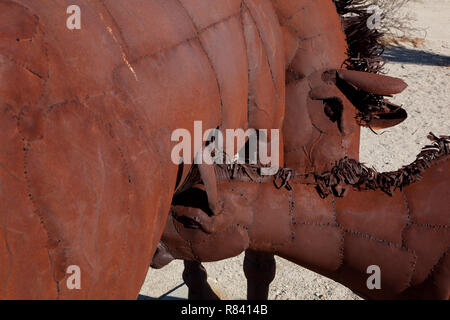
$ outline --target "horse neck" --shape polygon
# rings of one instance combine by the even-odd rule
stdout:
[[[433,161],[430,167],[422,172],[422,179],[395,191],[391,196],[380,190],[359,191],[351,187],[345,197],[338,198],[331,195],[325,199],[319,197],[314,186],[301,183],[293,183],[291,191],[271,191],[269,185],[263,189],[264,200],[255,206],[253,221],[257,222],[250,229],[253,236],[251,240],[251,249],[274,253],[295,263],[340,282],[364,296],[375,298],[398,298],[418,295],[417,287],[421,285],[433,287],[434,277],[427,277],[436,269],[438,274],[444,266],[441,261],[450,246],[450,205],[450,155],[444,155]],[[369,290],[366,285],[368,276],[367,269],[372,264],[378,265],[382,271],[383,290]],[[432,297],[439,297],[438,293],[443,292],[445,288],[432,289]],[[277,208],[276,212],[270,212],[270,207]]]

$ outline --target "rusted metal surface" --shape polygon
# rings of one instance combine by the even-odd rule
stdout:
[[[182,127],[193,133],[194,120],[202,121],[204,128],[281,128],[284,112],[285,70],[281,28],[271,2],[250,0],[204,1],[178,0],[76,1],[81,8],[82,25],[80,30],[68,30],[66,24],[68,3],[27,0],[0,0],[0,126],[2,131],[0,151],[0,299],[37,298],[41,299],[106,298],[136,299],[164,227],[177,179],[178,166],[171,161],[171,132]],[[82,274],[81,290],[68,290],[66,269],[72,265],[79,266]]]
[[[182,203],[184,196],[177,198],[162,241],[169,245],[164,252],[174,251],[181,254],[176,257],[200,261],[212,261],[233,256],[247,249],[270,266],[270,257],[263,258],[266,253],[278,254],[339,281],[366,297],[377,298],[433,297],[447,299],[449,290],[448,275],[443,277],[434,292],[429,278],[420,285],[408,278],[396,276],[407,274],[411,278],[415,270],[417,251],[407,247],[402,237],[411,224],[408,200],[430,203],[423,195],[420,200],[409,198],[396,188],[418,181],[422,172],[437,155],[426,148],[414,164],[392,173],[379,173],[358,163],[359,131],[355,118],[359,119],[359,125],[367,125],[373,128],[384,128],[398,124],[408,116],[403,109],[388,102],[382,96],[402,92],[407,85],[401,80],[376,74],[381,70],[383,63],[381,58],[382,48],[377,41],[381,35],[365,26],[368,16],[362,1],[335,1],[340,18],[331,2],[287,1],[273,1],[284,33],[287,71],[286,82],[286,115],[283,127],[285,163],[289,170],[281,170],[274,183],[277,188],[286,191],[275,193],[271,180],[257,176],[257,168],[241,167],[232,171],[233,178],[242,180],[245,186],[220,184],[229,194],[226,213],[215,218],[202,213],[202,206],[186,208]],[[363,261],[376,251],[373,260],[384,259],[392,253],[394,247],[398,251],[389,258],[402,259],[404,263],[386,265],[387,274],[384,280],[388,287],[376,293],[365,287],[366,272],[362,269]],[[249,286],[248,298],[267,298],[267,287],[271,280],[271,267],[261,273],[258,280],[264,284],[257,291],[253,289],[256,284],[252,276],[258,274],[258,267],[248,265],[246,274]],[[440,254],[445,257],[449,243],[448,236],[448,206],[441,199],[435,210],[447,223],[430,226],[429,230],[445,230],[435,238],[444,248]],[[384,240],[376,231],[390,228],[395,237]],[[448,147],[440,139],[439,152],[448,153]],[[345,215],[344,222],[338,221],[337,205]],[[348,191],[348,184],[367,191]],[[350,252],[349,262],[344,262],[344,252]],[[206,282],[197,282],[199,288],[208,287]],[[326,22],[317,19],[317,15],[327,16]],[[186,233],[186,227],[200,230]],[[251,182],[263,185],[257,190]],[[265,231],[258,234],[250,232],[256,229]],[[222,241],[227,243],[223,248],[218,244]],[[443,266],[440,272],[445,273],[447,266]],[[307,216],[298,219],[295,214]],[[341,30],[342,22],[346,35]],[[305,187],[305,183],[315,187]],[[325,199],[321,203],[317,197]],[[347,223],[355,228],[346,227]]]
[[[213,220],[204,219],[202,232],[192,233],[188,228],[185,235],[193,245],[195,238],[214,234],[214,241],[200,242],[199,249],[211,260],[233,255],[245,249],[251,238],[244,226],[272,226],[273,216],[263,209],[276,202],[267,203],[273,193],[273,185],[252,183],[241,193],[230,193],[221,182],[216,192],[217,179],[210,167],[192,168],[188,165],[179,166],[171,160],[171,133],[180,127],[194,133],[194,121],[202,121],[204,128],[235,129],[282,129],[280,150],[284,165],[301,173],[329,171],[336,161],[346,156],[358,160],[359,125],[383,127],[397,124],[407,116],[404,110],[389,104],[380,94],[399,92],[404,86],[401,80],[372,75],[382,67],[376,32],[361,28],[364,12],[358,1],[254,0],[176,0],[78,1],[83,17],[81,30],[68,30],[66,24],[68,3],[64,1],[0,0],[0,213],[0,299],[31,299],[136,298],[163,231],[169,212],[181,211],[178,218],[186,214],[185,207],[172,200],[193,191],[192,200],[202,203],[202,198],[193,186],[190,174],[196,169],[201,173],[207,201],[204,210],[215,213]],[[246,205],[246,199],[252,199],[253,211],[265,213],[253,221],[252,215],[243,215],[239,227],[228,230],[234,237],[222,232],[230,219],[239,219],[239,203]],[[283,228],[295,228],[286,219],[285,224],[269,238],[258,240],[257,251],[286,240]],[[78,265],[82,273],[81,290],[69,290],[67,268]],[[294,193],[281,187],[278,211],[293,214],[295,209],[281,199]],[[216,203],[225,196],[231,196],[229,214],[218,214]],[[194,221],[206,216],[191,206],[188,210]],[[305,191],[298,201],[309,201],[318,195]],[[337,236],[339,228],[332,227],[323,241]],[[329,267],[337,262],[331,254],[324,266]],[[215,241],[230,243],[218,252]],[[189,255],[190,249],[185,243],[177,249]],[[312,237],[317,237],[310,225],[304,226]],[[328,198],[317,202],[318,206],[328,206]],[[369,40],[364,43],[357,41],[363,34]],[[349,12],[355,13],[354,18],[340,16]],[[331,252],[336,244],[322,246]],[[354,250],[363,243],[355,240]],[[309,241],[306,236],[295,241]],[[168,248],[160,245],[158,253]],[[200,150],[194,149],[191,158]]]
[[[296,176],[289,181],[290,189],[276,189],[272,180],[253,182],[244,174],[221,182],[219,186],[220,194],[225,204],[225,209],[220,219],[216,219],[216,230],[205,232],[200,227],[201,221],[190,225],[183,217],[187,209],[182,205],[173,206],[162,240],[166,247],[154,257],[154,261],[158,262],[160,253],[173,258],[206,262],[224,259],[235,256],[244,251],[260,252],[266,255],[275,254],[342,283],[364,297],[375,299],[404,299],[409,298],[448,299],[450,295],[450,281],[448,251],[450,247],[450,207],[448,200],[450,193],[450,140],[446,137],[425,148],[415,162],[395,172],[378,173],[365,167],[353,160],[343,159],[330,171],[308,177],[303,174]],[[257,266],[246,272],[250,287],[249,298],[267,298],[267,286],[272,280],[273,268],[267,258],[259,258],[267,264],[260,263],[259,269],[265,269],[258,278]],[[374,265],[381,269],[381,290],[371,290],[367,285],[367,268]],[[259,282],[260,288],[255,292],[254,288]]]

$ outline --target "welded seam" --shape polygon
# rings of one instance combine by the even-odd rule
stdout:
[[[381,244],[386,245],[390,247],[396,248],[409,253],[414,253],[411,249],[402,246],[402,244],[397,243],[387,240],[378,238],[370,234],[361,232],[356,230],[345,228],[343,229],[346,233],[362,237],[363,238],[377,242]]]
[[[46,60],[46,64],[47,72],[46,77],[42,80],[44,80],[44,84],[43,85],[41,94],[38,101],[41,103],[44,98],[48,83],[50,79],[50,62],[48,44],[45,39],[45,35],[43,31],[39,28],[39,29],[42,33],[42,41],[44,48],[44,52]]]
[[[423,283],[429,279],[434,276],[434,275],[439,269],[445,258],[450,251],[450,245],[449,247],[448,245],[447,250],[443,251],[442,255],[440,257],[437,262],[430,270],[426,278],[422,283]]]
[[[450,245],[449,248],[448,246],[446,251],[445,249],[439,258],[438,258],[436,263],[430,268],[429,269],[427,274],[423,281],[413,286],[412,281],[413,281],[413,277],[415,273],[417,264],[418,257],[416,255],[416,260],[413,266],[413,274],[410,281],[408,288],[405,289],[402,293],[408,289],[411,288],[417,287],[423,284],[433,277],[435,273],[439,270],[438,268],[440,267],[444,260],[450,249]]]
[[[340,225],[336,223],[330,222],[325,222],[307,221],[297,221],[292,224],[294,225],[313,226],[322,227],[340,227]]]
[[[336,224],[336,227],[340,230],[341,234],[340,241],[339,254],[340,260],[338,266],[335,270],[336,271],[340,269],[344,264],[345,244],[345,237],[346,233],[342,225],[339,223],[338,218],[338,214],[336,204],[336,200],[334,195],[331,195],[331,202],[332,206],[333,214],[332,214]]]
[[[406,210],[407,220],[404,226],[401,231],[401,240],[402,246],[406,248],[407,247],[406,240],[406,233],[408,229],[413,223],[412,224],[411,213],[409,203],[407,199],[406,195],[403,189],[400,190],[403,200],[406,207]]]
[[[243,15],[244,5],[243,0],[241,0],[240,6],[239,19],[241,27],[241,30],[244,42],[245,49],[247,62],[247,81],[248,85],[247,100],[247,127],[249,122],[250,116],[250,80],[251,74],[249,64],[250,66],[249,57],[249,51],[247,43],[247,41],[245,33],[245,29],[243,19]]]
[[[139,57],[129,62],[132,65],[134,65],[140,61],[149,58],[154,58],[163,53],[168,51],[175,50],[179,47],[183,45],[192,41],[199,41],[198,36],[201,33],[219,24],[238,16],[241,13],[237,13],[224,18],[202,29],[199,29],[198,34],[192,37],[183,40],[175,44],[168,47],[157,50],[156,51]],[[128,100],[132,105],[136,113],[141,114],[138,110],[133,99],[123,90],[116,84],[115,86],[115,90],[128,99]],[[112,72],[113,79],[115,78],[120,79],[118,73],[122,65],[118,65]],[[153,139],[149,138],[145,142],[147,145],[147,141],[151,141],[152,144],[151,149],[156,151],[159,155],[159,151],[154,144]],[[142,125],[139,125],[142,134],[147,137],[143,130]],[[150,121],[145,113],[143,115],[149,123]]]
[[[59,299],[60,295],[60,285],[58,281],[55,276],[55,269],[54,260],[52,257],[51,249],[48,246],[51,240],[50,233],[46,222],[43,214],[41,214],[39,209],[33,197],[31,182],[31,180],[29,177],[29,169],[28,165],[29,151],[31,147],[31,142],[27,140],[23,135],[22,138],[23,150],[24,172],[25,184],[27,191],[27,197],[30,201],[33,209],[33,213],[39,218],[40,223],[44,230],[47,236],[47,243],[45,247],[49,258],[50,266],[52,273],[52,277],[56,284],[57,295],[56,299]],[[22,111],[17,118],[17,125],[20,133]],[[54,239],[59,243],[61,241],[58,239]]]
[[[413,277],[415,270],[415,266],[417,261],[417,257],[416,252],[408,248],[403,247],[401,244],[399,244],[389,241],[382,239],[377,238],[369,234],[349,229],[344,229],[345,233],[354,235],[369,240],[374,241],[383,245],[385,245],[389,247],[398,249],[401,251],[406,252],[412,256],[413,260],[412,262],[411,262],[409,257],[408,261],[409,260],[410,267],[408,275],[408,281],[406,285],[405,289],[409,287]]]
[[[35,71],[24,63],[15,59],[12,57],[6,54],[2,53],[0,53],[0,57],[4,57],[5,58],[12,63],[17,66],[29,73],[33,76],[38,78],[38,79],[43,81],[44,80],[43,76],[36,71]]]
[[[426,224],[422,224],[412,223],[411,226],[419,227],[423,228],[434,229],[441,229],[446,230],[444,231],[450,230],[450,225],[440,225]]]
[[[221,120],[220,118],[221,127],[223,126],[224,112],[224,107],[222,93],[222,89],[221,87],[218,73],[211,58],[206,49],[200,37],[199,29],[195,23],[194,19],[190,14],[189,12],[181,2],[180,0],[176,0],[176,1],[185,13],[190,21],[194,29],[197,36],[196,37],[200,46],[201,49],[207,59],[215,77],[216,82],[218,90],[219,99],[221,107]]]
[[[333,214],[333,219],[337,225],[338,224],[340,227],[341,225],[338,220],[337,214],[336,201],[334,194],[331,198],[331,203],[333,212],[332,216]]]
[[[416,271],[416,269],[418,258],[417,254],[413,251],[412,250],[413,257],[413,261],[410,261],[410,272],[408,282],[406,287],[405,290],[408,288],[412,287],[412,283],[414,275]]]
[[[289,218],[291,233],[290,238],[292,243],[296,238],[295,227],[295,226],[297,223],[296,221],[294,212],[295,208],[295,199],[293,195],[293,190],[291,189],[288,194],[288,198],[289,204],[288,202],[289,208]]]
[[[420,283],[423,283],[429,279],[431,277],[435,270],[441,262],[441,259],[443,259],[450,249],[450,245],[449,247],[448,245],[447,250],[443,251],[443,253],[439,259],[437,261],[435,265],[434,265],[429,269],[426,278]],[[413,273],[413,274],[410,281],[409,287],[412,287],[412,283],[413,277],[415,273],[416,269],[417,261],[419,257],[415,254],[414,253],[415,259],[415,261],[412,267]],[[425,225],[425,226],[414,224],[416,223],[411,223],[411,226],[418,227],[423,227],[428,229],[430,227]],[[448,229],[448,225],[443,227],[447,227]]]
[[[288,16],[284,16],[283,18],[283,22],[285,22],[286,20],[286,22],[291,20],[297,16],[298,14],[306,9],[306,5],[304,5],[296,11],[290,15]]]
[[[50,232],[46,224],[43,214],[41,214],[39,209],[33,197],[31,190],[32,189],[31,182],[29,176],[28,157],[28,153],[31,146],[31,142],[27,141],[26,138],[22,137],[23,146],[24,166],[24,177],[26,182],[27,196],[31,203],[32,204],[33,212],[39,219],[40,223],[44,230],[47,236],[48,243],[45,247],[48,255],[52,272],[52,277],[56,285],[57,297],[56,299],[59,299],[60,293],[59,281],[56,280],[54,267],[55,269],[54,259],[52,258],[52,254],[49,249],[48,244],[51,240],[50,236]]]
[[[130,62],[132,65],[144,59],[154,57],[160,55],[165,52],[167,51],[174,50],[180,46],[194,40],[198,40],[198,35],[196,34],[195,36],[187,38],[167,47],[159,49],[155,51],[136,58]],[[212,24],[202,29],[199,29],[198,32],[200,34],[213,27],[219,24],[238,16],[240,13],[236,14],[234,14],[224,18],[223,19]]]
[[[252,20],[254,24],[258,34],[258,36],[260,40],[263,45],[264,51],[271,76],[275,93],[277,98],[280,99],[279,93],[278,93],[276,81],[273,72],[269,57],[267,48],[267,44],[264,41],[257,23],[251,11],[247,5],[245,0],[243,0],[243,4],[246,8],[250,17]]]

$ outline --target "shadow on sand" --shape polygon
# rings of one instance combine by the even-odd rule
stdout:
[[[181,284],[177,286],[165,293],[159,297],[151,297],[143,295],[139,295],[137,300],[186,300],[186,299],[178,297],[170,296],[170,294],[176,291],[185,285],[185,283],[181,283]]]
[[[434,66],[450,66],[450,56],[442,55],[424,51],[420,50],[410,49],[399,46],[390,46],[386,48],[383,57],[386,61],[393,62],[410,64],[414,64]]]

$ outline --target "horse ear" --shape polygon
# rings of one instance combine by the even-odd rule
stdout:
[[[380,95],[390,95],[397,94],[403,92],[407,88],[407,84],[403,80],[396,78],[372,73],[350,70],[341,69],[337,71],[339,78],[343,80],[364,91],[375,94]]]
[[[397,105],[393,104],[387,100],[384,100],[382,107],[379,111],[374,111],[370,113],[371,118],[365,126],[367,126],[373,129],[383,129],[395,126],[403,122],[408,117],[406,110]]]

